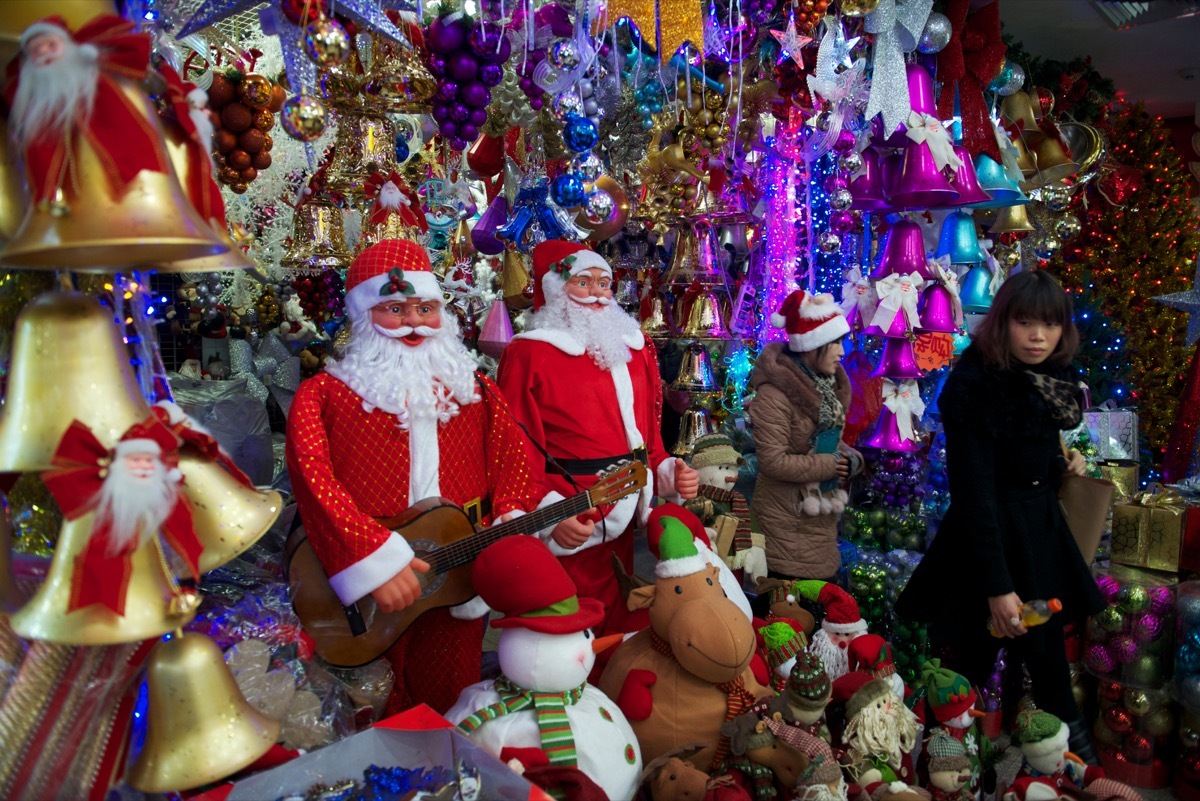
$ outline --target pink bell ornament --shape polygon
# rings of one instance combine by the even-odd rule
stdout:
[[[923,324],[917,329],[917,333],[954,333],[959,327],[960,323],[956,323],[955,307],[956,300],[945,286],[938,283],[927,287],[922,294],[920,315]],[[960,312],[958,316],[961,318],[961,306],[959,306]]]
[[[850,182],[849,189],[853,198],[851,209],[865,211],[875,211],[888,208],[881,163],[881,155],[877,149],[868,148],[861,153],[864,172]]]
[[[974,165],[966,148],[961,145],[956,145],[954,151],[961,161],[961,165],[956,170],[951,182],[953,188],[957,190],[959,194],[955,202],[961,206],[973,207],[977,204],[986,204],[991,202],[992,198],[981,185]]]
[[[883,408],[875,431],[865,444],[866,446],[894,452],[909,453],[917,451],[922,446],[914,425],[924,412],[924,405],[916,382],[912,380],[894,381],[886,378],[883,382]]]
[[[504,350],[513,337],[513,330],[507,308],[503,299],[495,300],[481,329],[477,342],[479,350],[492,358],[499,359]]]
[[[875,283],[875,291],[879,299],[879,303],[870,325],[863,333],[893,338],[905,338],[913,330],[921,325],[918,310],[918,292],[925,282],[918,273],[910,273],[906,275],[893,274]]]
[[[878,366],[872,371],[871,376],[898,379],[909,378],[916,379],[922,377],[923,373],[917,364],[912,341],[907,338],[886,338],[884,348]]]
[[[938,167],[927,142],[909,142],[905,148],[901,170],[894,186],[888,197],[889,204],[896,209],[916,209],[933,208],[952,204],[958,198],[958,194]]]
[[[923,273],[925,271],[926,257],[922,232],[920,226],[915,222],[905,219],[896,223],[888,230],[879,263],[870,277],[877,281],[893,274]]]

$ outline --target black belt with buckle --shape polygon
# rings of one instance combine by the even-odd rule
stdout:
[[[555,459],[556,464],[573,476],[588,476],[595,475],[623,461],[637,460],[646,463],[647,459],[647,451],[645,447],[640,447],[632,452],[613,456],[588,459]],[[547,471],[557,472],[554,465],[547,462]]]
[[[477,498],[463,505],[463,509],[472,525],[476,526],[485,518],[490,517],[491,513],[491,506],[490,499],[485,498]]]

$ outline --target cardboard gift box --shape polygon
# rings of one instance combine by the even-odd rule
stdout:
[[[552,801],[551,797],[456,730],[450,723],[427,707],[419,706],[398,715],[381,721],[372,728],[270,769],[194,797],[191,801],[270,801],[293,794],[302,794],[315,785],[330,786],[346,780],[361,780],[365,769],[372,766],[440,771],[455,789],[447,791],[447,798],[482,801]]]
[[[1138,460],[1139,456],[1138,423],[1138,414],[1134,409],[1117,407],[1114,401],[1108,400],[1099,406],[1090,408],[1083,413],[1083,420],[1092,441],[1097,446],[1099,458],[1105,460]]]
[[[1159,570],[1176,572],[1183,568],[1185,550],[1189,553],[1187,561],[1200,563],[1200,507],[1192,505],[1177,493],[1160,485],[1153,485],[1150,490],[1135,495],[1130,501],[1115,503],[1113,507],[1111,560],[1116,563]],[[1194,543],[1185,549],[1188,542]]]

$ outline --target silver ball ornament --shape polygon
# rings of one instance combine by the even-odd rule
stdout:
[[[572,171],[581,174],[587,182],[593,182],[601,173],[603,164],[599,157],[590,152],[578,155],[572,162]]]
[[[580,62],[580,56],[575,41],[570,39],[560,39],[552,45],[549,54],[550,61],[556,67],[567,70],[574,69]]]
[[[590,118],[598,116],[599,111],[599,104],[593,99],[589,98],[583,102],[583,113]]]
[[[561,117],[565,117],[573,113],[580,113],[583,109],[583,102],[576,91],[572,89],[559,96],[555,101],[555,107],[557,114]]]
[[[838,166],[841,171],[851,175],[859,171],[863,166],[863,159],[860,153],[852,152],[840,157]]]
[[[831,231],[826,231],[819,234],[817,241],[817,245],[821,252],[828,255],[834,254],[840,250],[841,246],[841,239],[839,235]]]
[[[1040,188],[1040,198],[1048,210],[1056,212],[1065,210],[1069,204],[1071,197],[1071,188],[1062,183],[1054,183]]]
[[[830,197],[830,204],[832,208],[838,211],[844,211],[850,209],[854,199],[852,194],[848,189],[842,188],[835,191]]]
[[[1009,79],[998,89],[998,93],[1002,96],[1010,96],[1021,90],[1025,83],[1026,79],[1026,75],[1024,69],[1018,64],[1014,63],[1010,65]]]
[[[992,252],[998,264],[1007,269],[1011,269],[1017,266],[1021,260],[1021,255],[1018,249],[1014,247],[997,246]]]
[[[1067,213],[1055,220],[1052,227],[1053,232],[1060,238],[1064,240],[1070,239],[1080,233],[1082,225],[1079,219],[1073,214]]]
[[[1035,253],[1039,259],[1049,260],[1055,256],[1061,248],[1063,243],[1061,238],[1052,232],[1042,232],[1033,242]]]
[[[917,45],[918,51],[925,54],[938,53],[947,46],[952,36],[952,26],[950,20],[942,13],[934,12],[929,15]]]
[[[585,219],[592,225],[599,225],[610,220],[615,207],[614,199],[607,191],[596,189],[587,194],[584,204]]]

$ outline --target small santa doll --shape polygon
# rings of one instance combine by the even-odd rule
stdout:
[[[857,603],[850,594],[835,584],[817,580],[796,581],[796,591],[798,595],[822,605],[825,615],[818,630],[814,633],[809,647],[822,661],[831,681],[835,681],[849,671],[848,647],[854,639],[867,633],[867,624],[860,614]]]
[[[367,179],[364,192],[365,197],[373,202],[364,222],[367,236],[365,241],[372,242],[387,238],[415,238],[429,230],[417,193],[407,186],[397,172],[376,171]]]
[[[849,776],[871,793],[879,783],[890,787],[897,783],[914,784],[916,779],[911,753],[917,742],[921,727],[915,716],[894,692],[889,681],[873,678],[867,674],[859,672],[849,674],[834,682],[834,698],[850,696],[846,706],[846,724],[842,738],[846,754],[844,763]]]

